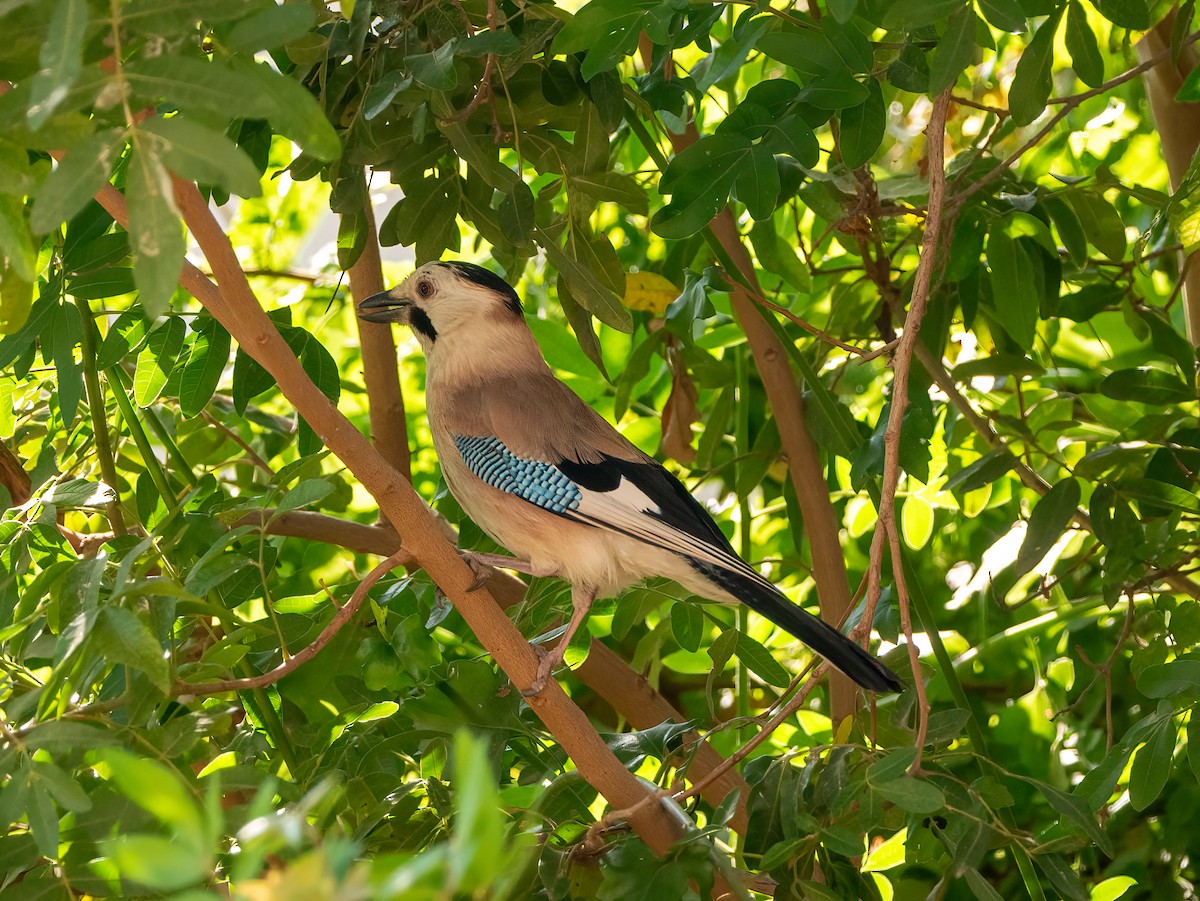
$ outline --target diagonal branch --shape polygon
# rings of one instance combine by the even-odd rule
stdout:
[[[220,288],[186,261],[179,281],[275,379],[279,388],[327,445],[373,495],[385,515],[396,526],[404,544],[451,600],[472,630],[518,689],[530,689],[537,673],[538,658],[486,588],[471,591],[476,576],[441,533],[429,511],[403,476],[390,466],[311,381],[251,291],[232,246],[194,184],[175,179],[176,201],[220,284]],[[581,774],[616,808],[631,808],[648,793],[635,776],[624,768],[581,711],[553,679],[541,693],[528,699],[531,707],[575,763]],[[656,854],[664,855],[683,830],[667,811],[657,804],[638,810],[630,819],[630,824]],[[97,194],[97,200],[123,225],[129,221],[124,196],[109,184]]]

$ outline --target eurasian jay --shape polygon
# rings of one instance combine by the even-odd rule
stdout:
[[[426,391],[429,426],[447,485],[465,512],[489,535],[517,557],[471,554],[468,562],[568,580],[572,587],[573,614],[555,650],[542,656],[531,694],[543,689],[596,596],[610,596],[651,575],[668,577],[695,594],[724,603],[743,603],[794,635],[864,688],[877,692],[898,691],[902,686],[895,674],[843,634],[791,602],[776,587],[739,558],[706,510],[669,471],[626,439],[551,372],[526,322],[518,295],[504,279],[477,265],[460,262],[435,262],[422,265],[399,286],[363,300],[357,314],[368,322],[399,322],[412,327],[427,358]]]

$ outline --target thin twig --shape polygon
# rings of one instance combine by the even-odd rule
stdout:
[[[931,291],[940,245],[943,220],[945,187],[944,148],[946,117],[951,95],[949,87],[935,101],[927,130],[927,153],[929,177],[929,209],[922,241],[922,252],[914,280],[909,308],[900,342],[892,361],[894,375],[892,380],[889,418],[884,438],[885,460],[878,523],[871,545],[867,603],[862,623],[870,623],[880,595],[884,542],[889,543],[902,629],[905,636],[918,700],[918,723],[915,743],[917,752],[909,772],[915,772],[919,769],[928,723],[929,705],[920,666],[919,653],[913,640],[910,601],[904,576],[899,534],[896,525],[896,499],[900,470],[900,443],[903,418],[908,405],[908,382],[914,350]]]
[[[945,206],[950,209],[957,208],[976,192],[1002,175],[1019,161],[1022,156],[1030,150],[1040,145],[1046,136],[1068,115],[1087,100],[1108,92],[1113,88],[1133,79],[1171,57],[1172,51],[1168,49],[1138,65],[1090,90],[1063,98],[1051,98],[1047,104],[1062,106],[1043,127],[1008,157],[1000,162],[991,170],[962,190],[956,190]],[[1182,41],[1181,47],[1186,47],[1200,40],[1200,32],[1194,32]]]
[[[401,565],[411,556],[402,548],[381,562],[364,578],[347,603],[341,607],[314,641],[270,671],[261,675],[213,683],[179,683],[175,689],[181,695],[197,696],[263,688],[273,684],[316,656],[350,620],[358,610],[369,591],[381,578],[393,569]]]

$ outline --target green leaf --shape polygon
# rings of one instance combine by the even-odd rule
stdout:
[[[1012,469],[1016,461],[1008,450],[998,450],[990,452],[952,475],[944,486],[945,490],[968,492],[995,481]]]
[[[897,0],[887,6],[883,18],[883,25],[888,28],[910,31],[931,24],[960,10],[964,5],[962,0]]]
[[[27,792],[27,822],[35,843],[42,856],[52,859],[57,859],[59,855],[59,819],[49,792],[43,787],[35,784],[30,786]]]
[[[433,90],[449,92],[458,85],[458,78],[454,63],[454,49],[456,41],[452,38],[432,52],[408,55],[405,59],[405,64],[413,78],[417,83]]]
[[[1143,669],[1137,676],[1137,689],[1148,698],[1170,698],[1178,696],[1190,696],[1200,692],[1200,660],[1190,659],[1178,659],[1164,664],[1154,664]]]
[[[151,151],[147,141],[134,136],[135,149],[130,161],[126,195],[128,206],[130,242],[133,256],[133,272],[141,303],[148,316],[155,318],[166,311],[181,273],[186,247],[180,214],[175,204],[173,184],[169,173],[158,156]]]
[[[1070,0],[1068,7],[1065,42],[1076,73],[1080,80],[1090,87],[1097,87],[1104,82],[1104,64],[1095,35],[1087,21],[1087,15],[1078,0]]]
[[[1095,0],[1094,4],[1099,12],[1106,18],[1114,24],[1132,30],[1143,31],[1149,29],[1151,24],[1150,12],[1144,0]]]
[[[1129,790],[1131,804],[1137,811],[1143,811],[1158,798],[1166,784],[1172,769],[1172,760],[1177,739],[1178,727],[1172,717],[1167,717],[1157,726],[1134,756],[1130,772]]]
[[[945,798],[941,790],[926,780],[908,776],[903,776],[897,779],[880,783],[872,783],[873,790],[886,800],[912,813],[923,814],[935,813],[945,807]]]
[[[151,105],[164,101],[186,111],[208,112],[228,117],[265,118],[272,112],[275,103],[254,83],[247,83],[247,76],[259,66],[246,62],[235,69],[230,63],[205,61],[171,54],[161,54],[132,60],[124,68],[124,75],[135,100]]]
[[[1033,270],[1027,253],[1022,244],[1003,231],[992,229],[987,238],[987,261],[993,288],[993,303],[997,320],[1012,339],[1025,351],[1032,349],[1039,316],[1039,298],[1034,285]]]
[[[1127,246],[1125,227],[1116,209],[1101,194],[1078,191],[1066,194],[1068,201],[1074,210],[1088,241],[1112,261],[1119,262],[1124,259]]]
[[[199,883],[208,876],[211,865],[209,855],[198,844],[182,843],[174,838],[148,834],[133,834],[116,836],[106,846],[107,853],[123,878],[135,884],[147,886],[159,893],[176,891]]]
[[[253,63],[238,59],[236,72],[252,80],[249,90],[259,95],[266,109],[265,115],[274,130],[297,143],[309,155],[323,161],[338,159],[342,151],[341,141],[325,113],[312,94],[292,77],[280,73],[264,63]]]
[[[517,181],[510,192],[503,199],[498,210],[498,219],[508,238],[516,245],[524,245],[530,240],[535,223],[535,204],[532,192],[524,181]]]
[[[134,378],[134,391],[136,403],[146,408],[157,399],[176,365],[184,340],[186,328],[182,318],[172,317],[165,320],[162,325],[151,332],[145,346],[138,354]]]
[[[0,270],[0,335],[16,335],[29,320],[33,305],[33,292],[34,286],[32,282],[24,280],[6,263]]]
[[[134,271],[127,267],[113,267],[90,272],[68,279],[65,290],[68,295],[85,300],[109,298],[132,293],[135,289]]]
[[[687,237],[699,231],[713,219],[728,202],[729,193],[753,151],[753,145],[745,136],[738,133],[722,133],[704,137],[672,158],[661,178],[659,188],[661,193],[672,195],[672,201],[654,216],[652,227],[655,232],[666,238]]]
[[[737,632],[736,653],[740,661],[767,684],[780,688],[787,687],[791,681],[790,674],[771,654],[760,642],[743,633]]]
[[[31,283],[36,279],[37,250],[34,245],[29,225],[24,214],[24,204],[18,196],[0,196],[0,251],[9,263],[11,274],[21,281],[27,283]]]
[[[672,634],[681,648],[694,653],[699,649],[704,632],[705,616],[698,605],[690,602],[675,602],[670,609]]]
[[[593,0],[572,16],[555,37],[552,49],[555,55],[568,55],[580,52],[586,52],[580,74],[584,80],[589,82],[598,75],[613,68],[618,62],[635,51],[639,35],[649,26],[662,25],[664,18],[669,21],[671,13],[660,0]]]
[[[123,749],[110,748],[97,751],[97,756],[106,765],[104,776],[116,785],[125,796],[166,825],[172,827],[181,834],[194,833],[198,828],[202,814],[193,796],[177,774],[165,765],[153,760],[137,757]]]
[[[231,50],[250,53],[260,50],[272,50],[304,35],[315,23],[315,13],[310,5],[299,3],[285,3],[281,5],[272,5],[240,20],[230,29],[223,42],[225,46]]]
[[[280,514],[301,508],[318,502],[333,493],[333,486],[327,479],[307,479],[288,489],[276,507],[276,513]]]
[[[228,362],[231,342],[230,334],[214,319],[206,316],[193,322],[193,329],[196,333],[182,371],[179,390],[180,410],[185,417],[193,417],[203,410],[211,399]]]
[[[167,167],[182,177],[203,184],[217,185],[244,198],[261,197],[262,191],[257,169],[246,153],[222,133],[183,116],[176,116],[169,119],[155,118],[141,124],[138,128],[159,138],[154,149]]]
[[[455,732],[453,747],[454,771],[456,775],[454,800],[455,814],[453,830],[450,840],[450,880],[465,893],[474,894],[493,884],[509,863],[495,852],[504,845],[506,824],[485,742],[472,736],[465,728]]]
[[[1087,901],[1087,896],[1079,876],[1065,860],[1059,854],[1037,854],[1033,859],[1067,901]]]
[[[1125,895],[1129,888],[1135,887],[1138,883],[1134,878],[1127,876],[1116,876],[1101,881],[1092,888],[1089,901],[1115,901]]]
[[[619,330],[627,332],[632,331],[632,321],[629,311],[622,305],[618,296],[611,288],[601,282],[593,271],[565,252],[554,239],[539,228],[534,228],[534,236],[567,284],[573,297],[585,308],[603,322]]]
[[[1125,497],[1140,501],[1143,517],[1148,517],[1153,514],[1146,508],[1164,507],[1189,514],[1200,514],[1200,500],[1194,492],[1163,481],[1147,478],[1121,479],[1116,486]]]
[[[1130,369],[1115,371],[1102,380],[1099,387],[1102,394],[1115,400],[1126,401],[1136,401],[1153,405],[1167,405],[1195,400],[1195,393],[1178,377],[1162,370],[1149,368]]]
[[[81,69],[83,44],[88,22],[88,9],[86,0],[58,0],[50,17],[47,40],[42,45],[40,53],[41,68],[30,82],[30,103],[27,115],[30,128],[37,131],[66,97],[79,75]]]
[[[965,880],[974,897],[980,901],[1004,901],[1004,897],[974,868],[968,868],[965,873]]]
[[[929,76],[929,93],[937,94],[956,81],[959,75],[971,63],[976,49],[975,36],[978,20],[973,10],[969,7],[957,9],[950,17],[945,30],[934,53]]]
[[[779,175],[773,155],[763,144],[757,144],[752,147],[740,172],[736,175],[733,187],[734,194],[744,204],[752,218],[758,220],[766,219],[774,212],[780,189]]]
[[[110,663],[121,663],[145,673],[156,687],[165,695],[170,689],[170,675],[168,663],[161,644],[154,636],[144,622],[134,613],[121,607],[106,606],[100,608],[91,632],[88,637],[95,651]]]
[[[1026,26],[1026,14],[1018,0],[979,0],[979,7],[985,18],[999,30],[1011,33],[1019,33],[1024,31]]]
[[[76,215],[108,181],[117,150],[124,140],[119,130],[105,130],[90,136],[71,147],[53,171],[49,174],[36,196],[30,219],[30,226],[34,234],[45,235]]]
[[[843,110],[840,116],[841,129],[839,145],[844,163],[851,168],[857,168],[869,161],[882,142],[886,121],[886,111],[879,82],[873,79],[868,82],[869,96],[858,106]]]
[[[1062,17],[1062,8],[1059,8],[1043,22],[1020,57],[1015,70],[1009,94],[1010,112],[1017,125],[1026,125],[1034,121],[1044,110],[1052,88],[1051,71],[1053,60],[1054,36]]]
[[[867,772],[867,779],[869,783],[873,784],[893,781],[906,773],[916,756],[916,748],[901,748],[890,752],[870,766]]]
[[[1038,563],[1059,539],[1075,514],[1081,497],[1081,489],[1076,479],[1067,477],[1055,485],[1038,503],[1030,517],[1027,531],[1016,560],[1014,570],[1015,575],[1024,575]]]
[[[1074,209],[1059,196],[1051,195],[1043,198],[1042,203],[1054,223],[1062,242],[1076,265],[1081,267],[1087,262],[1087,237],[1079,218]]]
[[[83,479],[75,478],[53,484],[40,494],[40,499],[43,503],[66,507],[102,507],[113,501],[116,497],[114,489],[100,482],[94,482]]]
[[[1053,808],[1063,817],[1078,825],[1089,839],[1093,843],[1104,853],[1111,857],[1115,854],[1112,840],[1099,823],[1085,800],[1081,797],[1063,792],[1047,784],[1030,780],[1031,782]]]

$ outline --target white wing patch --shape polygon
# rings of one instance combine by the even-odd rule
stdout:
[[[673,526],[660,518],[662,510],[647,494],[623,476],[616,489],[608,492],[599,492],[582,488],[580,502],[571,515],[596,526],[621,532],[671,552],[711,563],[726,568],[733,567],[756,577],[762,578],[743,563],[709,543]]]

